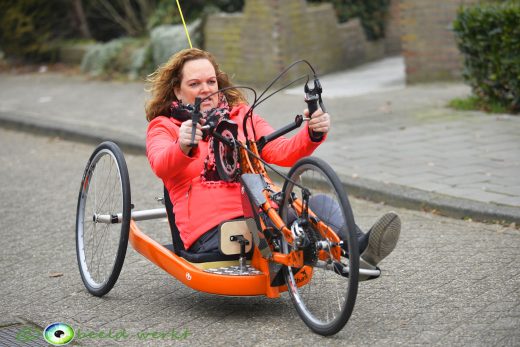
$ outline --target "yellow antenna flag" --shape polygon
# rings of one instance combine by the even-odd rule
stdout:
[[[179,3],[179,0],[176,0],[176,1],[181,18],[182,21],[184,26],[185,32],[191,49],[192,47],[193,49],[192,45],[188,30],[184,19],[181,7]]]

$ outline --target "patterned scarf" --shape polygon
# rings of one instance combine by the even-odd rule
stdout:
[[[212,137],[207,134],[203,134],[203,141],[208,141],[208,154],[204,161],[204,168],[201,174],[201,183],[212,186],[217,185],[223,185],[236,184],[223,181],[219,175],[216,167]],[[211,121],[215,124],[218,124],[221,120],[230,118],[230,108],[224,94],[221,94],[217,107],[206,111],[201,111],[202,116],[200,122],[203,126],[207,121]],[[185,109],[189,108],[191,112],[194,109],[188,105],[182,104],[182,101],[172,101],[170,108],[170,116],[182,122],[191,119],[190,112]]]
[[[178,120],[182,122],[189,120],[191,117],[190,111],[193,111],[194,109],[193,105],[189,104],[183,104],[181,99],[180,101],[172,101],[170,108],[170,117]],[[228,114],[229,114],[230,107],[224,94],[220,94],[219,101],[216,108],[213,108],[209,110],[201,111],[202,116],[201,120],[201,124],[204,125],[209,115],[217,110],[221,109],[222,111],[227,110]]]

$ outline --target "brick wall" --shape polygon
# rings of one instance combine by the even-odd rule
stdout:
[[[205,49],[213,53],[221,64],[221,68],[229,74],[235,82],[239,82],[256,85],[263,85],[274,77],[288,65],[294,61],[304,59],[310,61],[320,75],[360,64],[365,61],[380,58],[386,54],[386,45],[384,41],[376,43],[367,42],[358,19],[346,23],[338,24],[332,4],[308,5],[305,0],[246,0],[243,12],[236,14],[215,14],[208,17],[204,30]],[[291,71],[287,78],[293,79],[309,71],[303,66]],[[391,23],[397,23],[394,18]]]
[[[354,19],[339,25],[332,4],[308,5],[305,0],[246,0],[243,12],[232,14],[219,13],[209,16],[204,27],[204,47],[218,58],[222,69],[230,75],[233,81],[260,86],[271,80],[289,64],[300,59],[306,59],[312,64],[320,75],[354,66],[369,61],[381,58],[389,54],[398,54],[400,49],[399,10],[399,0],[393,0],[387,21],[388,34],[387,39],[376,42],[367,42],[359,19]],[[291,70],[286,80],[296,78],[310,71],[303,66]]]
[[[337,36],[333,34],[337,29],[337,23],[334,12],[330,6],[323,6],[308,8],[304,0],[247,0],[242,14],[216,14],[208,17],[204,30],[205,48],[216,56],[222,67],[229,75],[234,76],[233,80],[245,83],[263,84],[271,80],[290,63],[299,59],[308,59],[321,74],[338,69],[343,67],[342,48]],[[287,78],[294,78],[308,71],[303,66],[290,72]]]
[[[462,57],[457,48],[452,30],[452,23],[456,16],[456,12],[460,5],[466,5],[475,3],[479,0],[400,0],[400,17],[402,40],[402,53],[405,59],[407,83],[426,82],[436,80],[446,80],[459,79],[461,75]]]
[[[356,18],[340,25],[339,30],[339,34],[343,43],[343,53],[346,67],[352,67],[362,63],[366,60],[366,49],[367,41],[359,19]]]
[[[386,54],[391,55],[401,55],[401,42],[400,13],[400,0],[391,0],[385,24],[385,48]]]
[[[476,3],[480,0],[392,0],[386,22],[386,39],[375,42],[367,42],[359,21],[355,19],[343,24],[338,24],[332,7],[329,3],[311,7],[303,0],[246,0],[243,13],[234,14],[216,14],[209,17],[204,28],[205,48],[214,53],[225,71],[234,76],[233,80],[251,84],[262,85],[274,78],[285,66],[298,59],[308,59],[321,74],[355,66],[361,63],[400,53],[404,56],[408,83],[426,82],[436,80],[460,79],[462,64],[462,57],[457,48],[451,26],[459,6]],[[302,67],[291,72],[288,78],[295,78],[308,70]]]

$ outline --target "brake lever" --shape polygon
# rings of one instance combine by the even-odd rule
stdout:
[[[305,92],[305,97],[304,101],[307,103],[307,107],[309,112],[309,118],[318,108],[319,96],[312,91],[308,90],[308,87],[306,83],[305,87],[306,91]]]
[[[313,81],[314,87],[310,89],[307,82],[304,87],[305,97],[305,102],[307,103],[309,112],[309,118],[318,108],[318,103],[323,111],[326,112],[321,95],[322,93],[322,87],[319,80],[316,76]]]
[[[315,75],[313,83],[314,87],[310,89],[307,81],[304,87],[305,97],[305,101],[307,104],[309,113],[308,114],[308,119],[310,120],[313,113],[317,111],[318,107],[318,102],[323,112],[326,112],[321,95],[322,93],[322,88],[321,84],[319,80]],[[313,132],[318,136],[320,136],[324,133],[320,132]]]

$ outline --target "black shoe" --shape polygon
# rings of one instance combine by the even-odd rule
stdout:
[[[399,238],[401,227],[401,221],[398,215],[393,212],[389,212],[381,217],[373,226],[368,233],[368,245],[361,255],[360,263],[360,267],[365,268],[375,269],[378,263],[390,254],[394,249]]]

